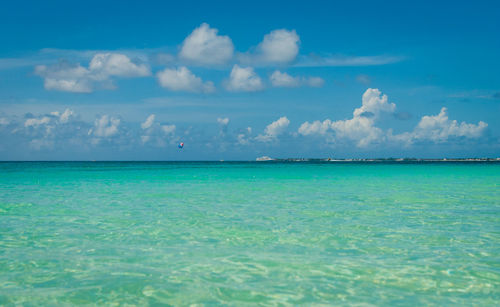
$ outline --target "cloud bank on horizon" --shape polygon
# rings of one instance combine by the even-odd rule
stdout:
[[[408,147],[431,143],[440,144],[451,142],[458,143],[482,138],[488,126],[485,122],[472,123],[460,122],[448,119],[447,110],[444,106],[437,115],[424,115],[413,130],[394,135],[392,129],[385,130],[377,126],[377,122],[386,114],[395,114],[397,104],[389,102],[388,96],[373,88],[368,88],[362,96],[360,107],[354,109],[352,118],[333,120],[329,119],[302,122],[296,130],[289,129],[291,122],[287,117],[283,116],[268,124],[260,134],[253,136],[251,127],[247,127],[242,134],[240,128],[228,134],[229,117],[214,119],[223,129],[218,137],[214,136],[213,142],[227,146],[234,146],[250,148],[259,147],[262,143],[278,147],[283,140],[296,139],[300,143],[306,138],[319,139],[332,148],[338,148],[342,146],[355,146],[359,148],[370,148],[398,146]],[[67,109],[37,116],[30,114],[23,120],[10,119],[4,117],[0,118],[0,134],[4,140],[10,135],[16,136],[16,143],[11,145],[38,151],[43,150],[56,150],[71,147],[75,150],[82,149],[89,151],[104,144],[118,149],[151,147],[162,148],[171,147],[182,139],[188,144],[198,144],[198,148],[211,148],[213,144],[205,144],[199,147],[205,141],[201,135],[190,135],[190,128],[180,132],[175,124],[158,122],[155,114],[151,114],[140,124],[130,123],[124,126],[122,119],[108,114],[97,116],[93,123],[81,120],[74,111]],[[0,147],[0,152],[6,149]]]

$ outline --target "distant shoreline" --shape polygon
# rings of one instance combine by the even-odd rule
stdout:
[[[278,159],[260,160],[255,161],[262,162],[270,161],[281,162],[310,162],[314,161],[323,162],[500,162],[500,158],[449,158],[435,159],[413,158],[378,158],[356,159],[351,158],[349,159],[322,158],[315,159],[303,158],[284,158],[286,159],[276,158]]]
[[[6,160],[0,161],[0,163],[252,163],[256,162],[263,163],[269,162],[274,163],[287,162],[285,163],[296,162],[321,162],[356,163],[399,163],[432,162],[441,162],[445,163],[450,162],[463,162],[467,163],[480,162],[500,162],[500,158],[445,158],[439,159],[417,158],[368,158],[364,159],[352,158],[343,159],[331,158],[271,158],[263,160],[180,160],[72,160]]]

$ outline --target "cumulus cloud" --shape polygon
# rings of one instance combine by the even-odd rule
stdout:
[[[71,64],[63,62],[50,66],[42,65],[35,66],[35,73],[44,79],[44,87],[48,90],[52,90],[81,93],[88,93],[93,91],[96,85],[102,86],[100,87],[109,89],[114,88],[112,77],[143,77],[151,74],[149,67],[145,64],[137,64],[131,61],[131,59],[125,55],[117,53],[97,53],[91,60],[87,69],[79,64]]]
[[[61,113],[57,111],[51,112],[51,113],[38,118],[27,118],[24,124],[25,128],[30,127],[36,127],[46,125],[52,123],[52,124],[61,123],[67,123],[72,115],[73,115],[73,111],[69,109],[67,109],[62,113]]]
[[[347,139],[356,142],[358,147],[365,147],[373,143],[384,141],[385,135],[381,129],[375,126],[375,121],[378,119],[381,112],[394,112],[396,105],[388,102],[387,96],[382,94],[378,89],[368,88],[362,96],[362,106],[354,110],[352,119],[334,121],[327,119],[323,121],[305,122],[299,128],[298,132],[303,135],[311,135],[315,134],[324,135],[329,131],[334,132],[336,139]]]
[[[72,110],[68,109],[62,112],[56,111],[43,115],[35,116],[30,113],[26,114],[26,119],[22,125],[24,129],[19,127],[14,129],[11,133],[16,134],[20,137],[27,137],[29,140],[28,144],[31,149],[38,150],[53,148],[56,143],[65,139],[71,141],[72,137],[80,134],[80,122],[75,122],[73,119],[74,114]]]
[[[229,118],[217,118],[217,122],[220,124],[226,126],[224,125],[228,125],[229,122]]]
[[[150,75],[150,70],[148,66],[144,64],[136,64],[132,62],[130,58],[125,55],[117,53],[99,53],[94,56],[90,62],[89,69],[97,80],[103,80],[107,79],[111,76],[128,77],[141,77]]]
[[[163,133],[167,134],[171,134],[175,132],[176,126],[174,125],[162,125],[160,126],[162,131],[163,131]]]
[[[249,144],[249,141],[245,134],[241,133],[237,135],[237,143],[241,145],[245,145]]]
[[[354,117],[360,116],[367,112],[373,113],[377,117],[382,111],[389,112],[394,112],[396,105],[393,103],[388,103],[388,98],[386,94],[382,95],[380,91],[377,89],[368,88],[365,92],[362,97],[362,107],[355,109],[353,113]]]
[[[96,119],[94,123],[94,127],[89,130],[88,134],[98,137],[105,138],[112,137],[118,133],[118,128],[120,124],[120,119],[115,118],[107,115],[102,115],[101,117]]]
[[[383,141],[384,137],[382,130],[374,125],[374,119],[361,116],[354,116],[352,119],[335,121],[331,125],[332,130],[334,130],[337,138],[346,138],[355,141],[358,147],[366,147],[370,144]]]
[[[203,82],[201,78],[193,74],[188,68],[184,67],[180,67],[176,69],[166,69],[157,73],[158,83],[163,87],[173,91],[180,91],[197,92],[210,93],[215,91],[214,83],[210,81]]]
[[[364,93],[362,99],[362,106],[354,110],[352,119],[333,121],[329,119],[322,121],[305,122],[298,128],[298,133],[304,136],[315,135],[326,135],[334,141],[345,139],[355,142],[358,147],[366,147],[373,144],[393,141],[409,145],[417,141],[429,141],[437,143],[445,142],[454,137],[477,138],[481,136],[488,125],[481,121],[476,125],[463,122],[459,123],[455,120],[449,120],[446,108],[442,108],[440,114],[433,116],[423,116],[415,129],[411,132],[393,135],[391,130],[386,132],[375,125],[382,112],[394,113],[396,108],[395,103],[389,103],[387,96],[382,94],[378,89],[373,89],[369,88]]]
[[[270,77],[271,84],[275,87],[298,87],[300,84],[300,78],[291,76],[285,72],[283,73],[276,69]]]
[[[279,29],[271,32],[265,35],[262,42],[256,47],[254,52],[249,52],[240,55],[240,62],[247,64],[285,64],[293,61],[297,56],[299,49],[300,39],[295,30]]]
[[[250,144],[252,140],[251,138],[252,128],[250,127],[248,127],[245,129],[240,130],[238,134],[237,135],[236,140],[237,144],[242,145],[248,145]]]
[[[147,118],[141,125],[141,129],[142,129],[140,138],[143,144],[150,143],[159,147],[165,147],[167,143],[165,138],[169,136],[172,142],[172,137],[175,132],[176,126],[174,125],[162,125],[155,122],[155,114],[150,114]]]
[[[447,141],[452,138],[458,138],[462,137],[471,139],[474,138],[478,138],[482,135],[488,124],[480,120],[477,125],[464,122],[459,123],[455,120],[450,120],[447,114],[447,110],[444,106],[438,115],[430,116],[423,116],[418,124],[412,132],[395,135],[393,139],[403,141],[409,144],[419,141],[431,141],[435,143],[442,143]]]
[[[50,117],[45,116],[41,118],[30,118],[25,121],[24,126],[27,127],[38,127],[38,126],[50,123],[51,119]]]
[[[36,74],[44,78],[44,88],[48,90],[52,90],[69,92],[86,93],[92,92],[92,81],[88,69],[84,68],[80,64],[72,65],[63,62],[52,66],[39,65],[35,67],[35,74]]]
[[[219,125],[219,137],[221,137],[223,139],[227,139],[228,135],[228,130],[229,118],[217,118],[217,121]]]
[[[279,119],[273,122],[266,127],[263,135],[259,135],[255,138],[260,141],[266,142],[274,140],[280,135],[284,133],[289,125],[290,122],[287,117],[280,117]]]
[[[69,109],[67,109],[62,113],[61,113],[57,111],[51,112],[51,115],[53,115],[59,118],[59,121],[62,123],[66,123],[69,121],[70,117],[74,115],[73,111]]]
[[[320,87],[324,85],[324,80],[319,77],[293,77],[284,71],[283,73],[276,69],[270,77],[271,84],[275,87],[298,87],[303,85],[313,87]]]
[[[327,119],[322,122],[318,120],[315,121],[311,123],[307,122],[305,122],[299,127],[298,132],[303,135],[307,136],[308,135],[318,134],[323,135],[331,128],[332,121],[328,119]]]
[[[362,106],[354,110],[352,119],[342,120],[335,121],[331,123],[331,128],[335,133],[337,138],[346,138],[355,141],[358,147],[365,147],[373,143],[382,142],[385,136],[381,129],[375,126],[375,121],[378,119],[381,112],[393,113],[397,105],[388,102],[388,97],[384,95],[377,89],[368,88],[362,96]]]
[[[57,152],[70,152],[79,153],[90,150],[92,145],[102,144],[108,146],[119,146],[120,151],[138,143],[147,143],[153,146],[164,147],[169,143],[173,145],[176,141],[175,131],[177,126],[170,124],[162,124],[157,122],[156,114],[151,114],[139,125],[133,125],[125,123],[120,119],[111,115],[100,115],[90,122],[82,121],[70,108],[63,111],[54,111],[49,113],[37,115],[30,113],[25,114],[24,118],[16,120],[6,120],[9,129],[0,129],[0,138],[10,142],[2,145],[15,143],[15,146],[36,151],[43,150],[57,150]],[[0,120],[0,125],[4,124]]]
[[[234,65],[230,74],[229,80],[226,81],[225,86],[228,91],[236,91],[234,92],[243,91],[258,91],[263,89],[263,84],[261,79],[254,71],[252,67],[246,67],[244,68],[237,65]]]
[[[207,23],[203,23],[190,34],[184,41],[179,54],[180,58],[193,63],[207,65],[223,64],[229,61],[233,57],[234,47],[230,38],[226,36],[217,35],[218,30],[210,27]]]
[[[142,129],[146,129],[150,128],[153,124],[155,119],[155,114],[151,114],[145,121],[144,123],[141,123],[141,127]]]

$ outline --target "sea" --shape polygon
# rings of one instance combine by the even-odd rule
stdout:
[[[71,306],[75,305],[138,306],[480,306],[500,306],[500,162],[281,162],[0,162],[0,306]]]

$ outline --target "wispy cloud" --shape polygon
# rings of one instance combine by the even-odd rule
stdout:
[[[462,101],[471,101],[471,99],[482,99],[491,100],[500,99],[500,92],[494,92],[483,90],[471,90],[473,91],[460,92],[451,94],[446,97],[457,99],[459,99]]]
[[[287,73],[276,70],[269,78],[273,87],[289,87],[287,88],[303,86],[316,87],[322,87],[324,84],[324,80],[319,77],[296,77],[292,76]]]
[[[329,55],[323,56],[311,54],[309,55],[299,56],[297,62],[292,66],[301,67],[317,67],[340,66],[374,66],[390,64],[396,63],[405,60],[405,57],[401,56],[377,55],[379,56],[356,56],[334,55]]]

